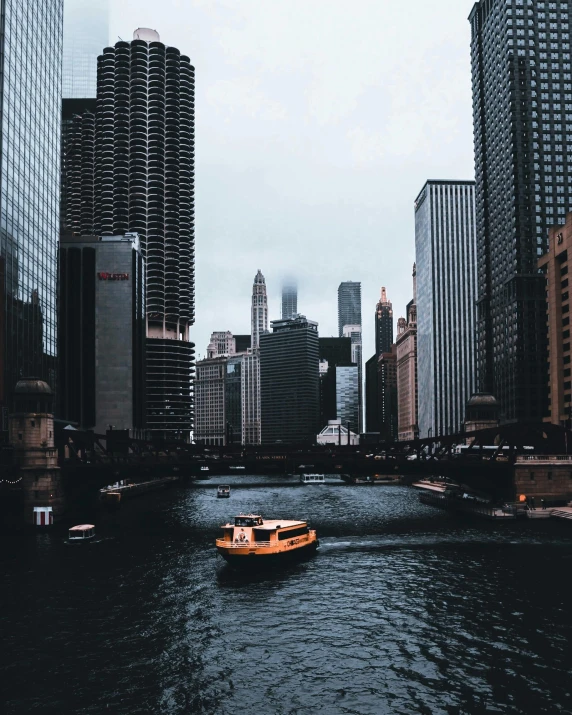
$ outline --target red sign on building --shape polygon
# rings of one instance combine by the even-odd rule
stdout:
[[[121,281],[129,279],[129,273],[115,273],[99,272],[98,275],[99,280],[114,281]]]

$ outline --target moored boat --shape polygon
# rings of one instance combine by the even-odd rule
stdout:
[[[294,520],[265,520],[260,515],[242,514],[235,517],[234,523],[228,523],[222,526],[223,534],[216,542],[217,551],[226,561],[235,566],[247,568],[255,566],[278,564],[305,557],[314,553],[319,545],[316,531],[309,529],[307,522]]]
[[[228,485],[219,485],[217,488],[217,498],[229,498],[230,496],[230,486]]]
[[[325,484],[325,474],[301,474],[300,477],[300,482],[303,484]]]

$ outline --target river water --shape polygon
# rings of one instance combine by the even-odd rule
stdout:
[[[571,647],[572,523],[553,520],[498,523],[461,519],[418,503],[418,493],[405,487],[311,486],[239,488],[249,477],[235,477],[230,500],[216,498],[215,481],[200,488],[177,488],[136,498],[114,513],[96,515],[100,543],[71,547],[64,544],[63,531],[4,534],[2,554],[0,690],[5,714],[216,714],[257,713],[261,715],[351,714],[450,715],[493,713],[572,713]],[[318,532],[321,548],[313,559],[278,572],[246,576],[231,572],[212,545],[222,523],[240,511],[260,513],[265,517],[307,519]]]

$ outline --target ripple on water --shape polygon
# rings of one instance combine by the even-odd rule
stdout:
[[[30,534],[3,553],[4,584],[0,622],[4,636],[2,672],[8,715],[33,712],[137,713],[233,715],[239,710],[275,714],[370,714],[537,713],[571,712],[568,646],[572,621],[567,583],[561,568],[572,558],[572,532],[567,524],[463,522],[418,503],[416,492],[403,488],[332,487],[233,488],[230,500],[215,499],[215,483],[199,490],[173,490],[134,501],[117,514],[100,516],[98,528],[109,540],[92,549],[63,549],[58,535]],[[269,517],[306,518],[318,531],[322,547],[315,558],[280,572],[246,575],[231,571],[214,552],[213,541],[221,524],[239,511],[254,511]]]

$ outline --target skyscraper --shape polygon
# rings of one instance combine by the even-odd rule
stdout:
[[[353,325],[357,325],[361,327],[362,323],[361,308],[361,282],[346,281],[341,283],[338,289],[338,317],[339,337],[343,337],[344,333],[344,326]]]
[[[278,442],[289,444],[302,442],[314,443],[319,430],[319,344],[317,324],[300,315],[296,319],[272,321],[273,332],[260,335],[260,373],[262,429],[262,444],[272,444]]]
[[[378,356],[385,352],[390,352],[393,344],[393,315],[392,304],[387,298],[385,287],[382,287],[380,300],[377,304],[375,314],[376,355]]]
[[[297,301],[297,285],[295,281],[289,280],[283,284],[282,291],[282,319],[289,319],[294,317],[298,314]]]
[[[544,283],[537,270],[537,258],[547,249],[547,232],[550,225],[564,223],[566,213],[572,206],[572,185],[569,179],[572,168],[572,69],[569,39],[572,3],[562,2],[480,0],[475,4],[470,16],[475,154],[478,279],[478,368],[480,392],[492,392],[500,402],[501,421],[541,420],[546,404],[546,356]]]
[[[264,276],[259,269],[254,279],[252,292],[251,311],[251,346],[243,357],[242,372],[242,444],[260,444],[261,438],[260,346],[260,336],[268,331],[268,310],[266,285]]]
[[[396,343],[397,369],[398,426],[398,439],[404,441],[415,439],[418,435],[418,382],[417,349],[416,264],[413,268],[413,298],[406,307],[406,318],[398,319],[398,333]]]
[[[351,360],[353,364],[357,365],[358,369],[358,396],[359,414],[358,427],[360,433],[363,428],[363,410],[362,406],[363,402],[363,374],[362,351],[362,331],[361,324],[355,324],[353,325],[344,325],[343,330],[343,337],[351,338]]]
[[[336,367],[341,366],[352,366],[351,353],[351,338],[341,338],[331,337],[329,338],[319,338],[320,380],[320,426],[324,427],[329,421],[338,419],[337,406],[337,400]]]
[[[252,338],[251,345],[253,349],[259,348],[260,342],[260,335],[264,332],[268,330],[268,313],[267,294],[264,276],[259,269],[253,283],[251,316],[251,332]]]
[[[452,434],[460,431],[464,418],[466,402],[474,391],[475,381],[475,305],[476,285],[475,182],[428,181],[415,201],[415,234],[416,256],[418,384],[419,426],[420,438]]]
[[[56,361],[56,292],[59,197],[61,85],[61,64],[63,25],[63,0],[27,1],[1,0],[2,32],[0,36],[0,148],[0,274],[3,278],[0,288],[0,331],[0,432],[7,429],[6,416],[13,389],[22,376],[35,375],[55,387]]]
[[[335,366],[336,392],[336,408],[337,418],[343,425],[347,427],[349,422],[351,432],[359,434],[359,393],[358,384],[359,374],[357,365]]]
[[[63,98],[95,98],[97,87],[97,58],[109,42],[109,0],[64,0],[63,70]]]
[[[147,319],[147,428],[157,436],[174,437],[187,435],[192,426],[191,384],[193,368],[194,346],[189,340],[189,330],[194,322],[194,69],[189,59],[175,48],[165,46],[155,31],[138,29],[132,42],[121,41],[105,49],[98,59],[97,110],[75,116],[69,132],[70,142],[64,149],[67,159],[65,176],[66,214],[62,220],[64,231],[76,234],[118,235],[128,232],[138,232],[147,268],[146,293]]]

